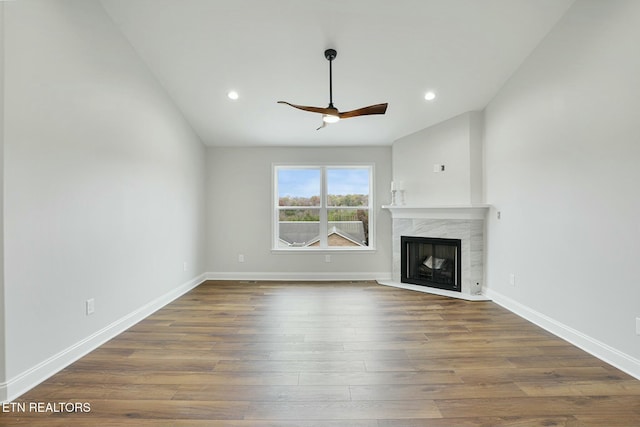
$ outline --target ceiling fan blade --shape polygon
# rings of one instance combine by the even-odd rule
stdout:
[[[282,101],[278,101],[278,103],[285,104],[297,109],[316,113],[333,115],[337,115],[337,110],[335,109],[329,108],[325,108],[309,106],[305,106],[292,104],[288,102]]]
[[[385,114],[388,104],[384,103],[382,104],[377,104],[350,111],[344,112],[339,113],[339,117],[342,119],[350,118],[359,116],[368,115]]]

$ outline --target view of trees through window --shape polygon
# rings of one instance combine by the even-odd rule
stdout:
[[[369,246],[369,225],[370,209],[369,200],[371,167],[277,167],[276,179],[277,197],[277,223],[279,247],[343,246]],[[327,232],[327,239],[320,238],[321,220]]]

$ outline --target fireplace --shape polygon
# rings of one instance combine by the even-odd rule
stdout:
[[[401,236],[401,282],[461,292],[461,240],[457,239],[422,237],[408,236]]]
[[[485,219],[489,206],[485,205],[470,206],[428,206],[424,207],[408,206],[389,206],[383,207],[391,212],[393,222],[392,227],[393,249],[392,275],[390,280],[378,280],[380,284],[463,299],[471,301],[488,300],[482,293],[482,286],[484,275],[484,239]],[[401,242],[402,236],[450,239],[459,239],[461,243],[461,248],[457,258],[458,285],[455,291],[435,287],[429,283],[414,284],[416,277],[409,279],[405,270],[407,263],[406,254],[402,256],[402,251],[406,248],[406,244]],[[426,261],[422,259],[420,263]]]

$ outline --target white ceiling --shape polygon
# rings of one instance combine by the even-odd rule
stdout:
[[[134,48],[144,60],[205,144],[213,146],[296,145],[387,145],[399,138],[468,111],[483,109],[499,89],[566,11],[574,0],[102,0],[102,4]],[[386,115],[351,118],[317,131],[322,116],[275,103],[281,99],[296,104],[326,107],[328,103],[328,63],[323,53],[326,48],[334,48],[339,52],[333,64],[333,96],[335,105],[341,112],[383,102],[390,103]],[[434,90],[439,97],[428,103],[423,97],[427,90]],[[226,95],[231,88],[240,93],[238,101],[230,101]]]

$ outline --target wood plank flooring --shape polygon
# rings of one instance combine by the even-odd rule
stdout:
[[[0,412],[0,425],[59,426],[128,426],[323,427],[634,426],[640,426],[640,382],[490,302],[469,302],[377,285],[373,282],[338,282],[302,283],[208,281],[23,395],[17,402],[31,403],[87,402],[91,412]]]

